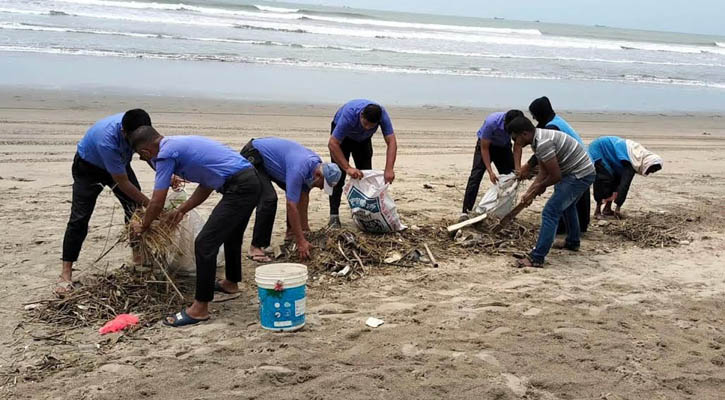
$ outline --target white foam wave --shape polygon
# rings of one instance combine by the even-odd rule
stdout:
[[[301,11],[298,9],[285,8],[279,7],[275,7],[259,5],[255,5],[253,6],[261,11],[265,11],[283,13],[295,13]]]
[[[715,42],[715,46],[717,47],[721,47],[725,48],[725,42]]]
[[[494,70],[486,68],[466,69],[445,69],[427,68],[412,66],[393,66],[374,64],[343,63],[303,60],[287,58],[252,57],[225,55],[207,55],[164,53],[130,52],[107,50],[96,50],[65,48],[0,45],[0,52],[17,52],[85,56],[137,58],[168,60],[201,61],[219,61],[276,65],[313,68],[350,70],[355,71],[434,75],[471,76],[498,78],[529,79],[536,80],[561,80],[568,79],[613,82],[625,82],[651,84],[707,87],[725,89],[725,83],[707,82],[675,78],[665,78],[641,75],[625,75],[618,79],[581,76],[572,78],[550,75],[531,75]]]

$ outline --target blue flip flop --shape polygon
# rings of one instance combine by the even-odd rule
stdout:
[[[180,327],[189,325],[193,325],[201,322],[208,321],[209,317],[202,319],[197,319],[190,316],[186,313],[185,309],[182,309],[181,311],[174,314],[170,315],[163,319],[163,324],[167,326],[176,327]],[[169,317],[173,318],[173,322],[169,322]]]

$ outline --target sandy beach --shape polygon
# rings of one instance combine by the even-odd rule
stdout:
[[[205,135],[238,149],[253,137],[278,136],[293,139],[329,158],[326,147],[334,105],[252,103],[185,98],[108,96],[67,92],[15,89],[0,91],[0,238],[2,253],[0,260],[0,396],[16,399],[442,399],[722,399],[725,380],[725,216],[725,121],[722,115],[690,113],[684,114],[570,113],[557,109],[588,142],[601,135],[617,135],[635,140],[664,157],[664,170],[649,178],[636,177],[624,210],[631,219],[648,212],[675,214],[687,218],[680,244],[665,248],[643,248],[635,243],[607,236],[597,223],[584,237],[580,253],[553,250],[543,270],[513,269],[511,255],[492,256],[472,250],[438,254],[442,266],[436,269],[424,264],[411,268],[382,267],[353,282],[325,276],[308,284],[307,325],[302,331],[288,334],[268,332],[260,328],[253,262],[245,260],[242,298],[213,305],[211,322],[176,330],[157,325],[129,334],[98,335],[98,326],[70,329],[29,322],[23,306],[51,296],[60,267],[60,251],[71,200],[71,166],[76,144],[91,124],[103,116],[138,107],[146,109],[160,133]],[[426,227],[458,218],[478,127],[491,110],[437,107],[407,108],[389,107],[399,144],[393,195],[406,224]],[[91,263],[123,231],[123,216],[107,188],[98,200],[75,276],[113,271],[129,259],[129,249],[118,246],[96,266]],[[310,219],[312,230],[325,227],[329,204],[321,191],[311,192]],[[152,191],[153,171],[137,158],[132,162],[145,193]],[[518,217],[536,224],[549,191]],[[279,207],[273,242],[282,242],[285,215]],[[376,135],[374,165],[384,164],[384,141]],[[372,316],[386,321],[380,328],[367,328],[364,321]],[[200,209],[206,215],[220,197],[214,193]],[[342,206],[343,225],[354,230],[346,205]],[[485,176],[480,195],[491,185]]]

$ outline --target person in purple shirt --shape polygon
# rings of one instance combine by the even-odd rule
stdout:
[[[330,196],[341,177],[340,167],[333,163],[323,163],[318,154],[294,141],[275,137],[251,139],[241,151],[242,155],[253,164],[259,173],[262,186],[262,191],[256,214],[252,240],[248,256],[256,262],[268,262],[272,261],[262,250],[270,245],[277,205],[277,195],[272,185],[273,181],[286,192],[287,228],[287,237],[294,237],[300,258],[305,259],[309,257],[311,246],[303,234],[310,231],[308,220],[309,190],[314,187],[322,189]]]
[[[143,125],[152,125],[149,115],[143,109],[134,109],[126,112],[112,115],[100,120],[93,125],[78,144],[72,167],[73,184],[71,212],[64,236],[62,255],[62,269],[56,290],[59,294],[73,289],[72,276],[73,264],[77,261],[84,241],[87,235],[89,222],[95,207],[96,201],[105,186],[112,188],[113,192],[123,207],[126,223],[138,206],[148,204],[149,200],[140,190],[140,185],[130,164],[133,152],[127,140],[127,134]],[[134,255],[134,260],[138,261],[138,255]]]
[[[252,213],[260,200],[261,185],[257,170],[241,155],[227,146],[207,138],[196,136],[179,136],[163,137],[151,126],[142,126],[129,135],[132,146],[142,159],[149,161],[155,166],[156,174],[153,193],[142,222],[131,225],[132,233],[137,236],[142,235],[161,214],[174,173],[184,179],[199,184],[194,192],[186,201],[163,217],[172,226],[179,223],[186,213],[204,202],[214,190],[223,195],[195,240],[196,276],[196,289],[195,300],[191,306],[165,318],[164,324],[175,327],[193,324],[209,319],[208,303],[213,300],[215,291],[232,294],[239,292],[239,283],[242,277],[241,252],[243,235]],[[224,243],[225,267],[225,280],[216,280],[216,260],[219,248]]]
[[[478,139],[474,151],[473,163],[470,175],[468,180],[464,197],[462,213],[459,220],[468,220],[468,213],[473,209],[484,173],[488,172],[491,183],[496,184],[499,180],[492,167],[492,161],[499,174],[508,174],[514,170],[514,165],[511,138],[504,128],[505,124],[519,116],[523,116],[523,112],[519,110],[510,110],[506,112],[495,112],[488,116],[477,133]]]
[[[332,159],[340,168],[342,172],[340,183],[334,188],[333,193],[330,197],[330,217],[329,226],[340,227],[339,208],[346,175],[350,175],[354,179],[360,179],[363,175],[361,171],[371,169],[373,152],[371,138],[380,126],[387,146],[386,157],[386,165],[384,171],[384,181],[389,184],[393,182],[395,178],[394,168],[397,152],[397,144],[391,120],[386,110],[381,106],[369,100],[361,99],[354,99],[345,104],[337,111],[331,124],[331,134],[328,145]],[[355,169],[349,164],[350,154],[353,158],[355,163]]]

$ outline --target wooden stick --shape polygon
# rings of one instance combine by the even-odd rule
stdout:
[[[439,265],[434,256],[427,243],[424,243],[424,248],[425,246],[426,251],[431,263],[435,269],[439,267]]]
[[[364,272],[366,272],[368,271],[365,271],[365,267],[361,259],[358,255],[356,251],[354,250],[352,251],[354,256],[359,263],[361,267]]]
[[[159,267],[162,271],[169,282],[175,290],[176,292],[182,300],[185,299],[183,295],[175,284],[170,276],[167,272],[163,265],[162,266],[160,262],[158,263],[157,263]]]
[[[449,233],[452,233],[464,227],[472,225],[484,220],[489,215],[485,214],[481,214],[481,215],[475,217],[459,223],[449,226],[447,229]]]

